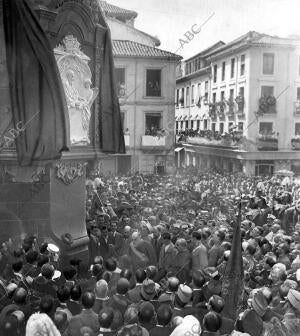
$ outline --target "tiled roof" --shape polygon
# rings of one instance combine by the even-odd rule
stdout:
[[[182,57],[176,54],[156,48],[135,42],[126,40],[113,40],[113,55],[121,57],[140,57],[163,58],[168,58],[172,59],[177,60],[181,59]]]
[[[106,2],[107,1],[99,0],[98,0],[101,7],[103,11],[107,16],[118,17],[123,17],[128,19],[135,18],[138,16],[137,12],[130,10],[124,9]]]

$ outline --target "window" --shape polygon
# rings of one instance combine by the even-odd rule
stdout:
[[[262,85],[261,90],[260,109],[265,113],[276,113],[276,100],[274,104],[268,104],[268,102],[267,98],[271,96],[274,96],[274,87],[272,86],[263,86]]]
[[[153,97],[160,97],[161,95],[161,70],[159,70],[147,69],[146,78],[147,83],[146,86],[146,96]]]
[[[222,123],[224,122],[220,123],[219,128],[220,133],[223,134],[224,132],[224,123]]]
[[[189,92],[190,88],[188,86],[186,89],[186,106],[189,106],[190,105],[190,101]]]
[[[242,97],[244,97],[244,87],[240,87],[239,90],[239,95]]]
[[[263,56],[263,74],[271,75],[274,74],[274,54],[272,53],[264,53]]]
[[[205,100],[209,101],[208,100],[208,81],[205,81]]]
[[[184,106],[184,88],[182,88],[181,91],[181,96],[180,100],[181,106]]]
[[[295,134],[296,136],[300,136],[300,123],[295,123]]]
[[[162,117],[160,113],[146,113],[145,118],[145,135],[149,135],[156,136],[158,131],[162,129],[161,128]]]
[[[175,99],[176,107],[180,106],[179,105],[179,89],[177,89],[176,92],[176,101]]]
[[[216,103],[216,92],[214,92],[212,98],[213,103]]]
[[[229,98],[231,100],[233,100],[234,96],[234,89],[230,89]]]
[[[208,122],[206,118],[204,121],[204,130],[207,130],[208,126]]]
[[[200,127],[200,120],[197,120],[197,128],[199,131]]]
[[[191,129],[194,129],[194,122],[195,121],[191,120]]]
[[[178,134],[179,128],[179,123],[180,122],[176,121],[176,134]]]
[[[235,72],[235,58],[232,58],[231,61],[231,70],[230,74],[231,78],[234,78]]]
[[[271,135],[273,132],[273,123],[271,122],[260,122],[259,127],[259,134],[264,135]]]
[[[214,131],[215,133],[216,129],[216,123],[212,123],[211,128],[212,126],[212,131]]]
[[[185,123],[185,129],[188,129],[188,120],[186,120]]]
[[[261,89],[261,96],[264,97],[274,96],[274,87],[272,86],[262,86]]]
[[[224,81],[225,79],[225,67],[226,63],[224,62],[222,62],[222,79],[220,80]]]
[[[126,92],[125,85],[125,68],[116,68],[115,71],[116,81],[117,91],[118,97],[122,97],[125,96]]]
[[[217,65],[214,65],[214,66],[213,70],[214,68],[213,75],[213,82],[216,83],[217,81]]]
[[[195,104],[195,95],[194,91],[195,87],[196,86],[192,85],[191,90],[191,103],[192,105]]]
[[[243,122],[238,122],[238,131],[239,131],[243,132],[244,124]]]
[[[223,101],[225,100],[225,93],[226,92],[222,91],[220,93],[220,100]]]
[[[208,92],[208,81],[205,81],[205,92]]]
[[[241,59],[240,70],[240,76],[244,76],[245,74],[245,55],[241,55]]]
[[[201,97],[201,83],[198,83],[197,89],[197,93],[198,101]]]
[[[268,176],[273,175],[274,171],[274,161],[266,161],[260,160],[262,161],[256,161],[255,168],[255,175],[258,176]]]
[[[300,87],[298,87],[297,90],[297,101],[300,101]]]
[[[183,121],[181,121],[181,130],[183,130]]]
[[[233,127],[233,122],[229,122],[228,127],[228,131],[231,132]]]

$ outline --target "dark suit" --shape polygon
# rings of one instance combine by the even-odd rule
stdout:
[[[127,294],[129,299],[134,303],[138,303],[140,302],[142,298],[141,297],[141,289],[142,285],[141,284],[137,284],[133,289],[129,290]]]
[[[116,257],[118,257],[122,255],[121,252],[122,252],[123,242],[124,240],[123,235],[116,231],[117,232],[112,233],[112,238],[111,236],[112,243],[114,246],[114,253]]]
[[[290,234],[294,231],[295,225],[299,220],[300,223],[300,212],[297,211],[295,207],[290,207],[285,211],[283,219],[282,227],[285,231],[287,235],[292,235]]]
[[[90,309],[84,309],[81,313],[72,317],[69,323],[68,330],[67,328],[66,335],[69,336],[81,336],[80,328],[84,326],[89,327],[94,331],[92,332],[96,333],[99,329],[98,315],[92,310]]]
[[[127,308],[131,303],[131,302],[126,296],[118,294],[114,294],[109,300],[108,305],[109,306],[115,310],[119,310],[120,311],[123,316]]]
[[[150,336],[169,336],[171,333],[171,329],[168,327],[161,326],[158,326],[154,327],[154,328],[150,330],[149,335]]]
[[[67,303],[67,308],[69,309],[73,316],[80,314],[82,311],[82,306],[79,302],[71,300],[70,299]]]
[[[159,260],[158,265],[159,269],[162,269],[166,271],[167,272],[171,271],[174,264],[174,260],[177,253],[177,251],[172,243],[168,246],[168,248],[166,252],[165,250],[166,246],[162,246],[160,252],[159,256]]]

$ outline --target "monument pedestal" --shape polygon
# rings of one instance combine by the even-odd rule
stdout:
[[[88,240],[85,221],[86,181],[86,167],[89,160],[93,161],[95,154],[87,149],[81,156],[78,147],[74,151],[64,154],[62,159],[42,166],[20,167],[12,155],[1,154],[0,197],[0,215],[1,241],[5,241],[12,237],[16,245],[28,234],[33,234],[37,235],[39,243],[43,241],[52,242],[59,246],[61,252],[65,255],[71,256],[75,254],[86,261],[87,255],[87,246]],[[62,238],[66,233],[70,234],[73,241],[70,245],[65,243]]]

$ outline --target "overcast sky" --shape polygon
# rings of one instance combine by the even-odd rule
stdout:
[[[126,9],[131,9],[137,11],[138,15],[135,27],[159,38],[161,42],[160,48],[167,50],[171,52],[176,52],[185,58],[190,57],[205,48],[220,40],[228,42],[251,30],[253,30],[263,33],[285,37],[292,34],[300,36],[300,0],[145,0],[108,0],[108,2]],[[189,30],[195,24],[194,29],[202,24],[207,21],[202,27],[200,32],[194,38],[179,51],[180,43],[179,39],[184,38],[184,33]]]

